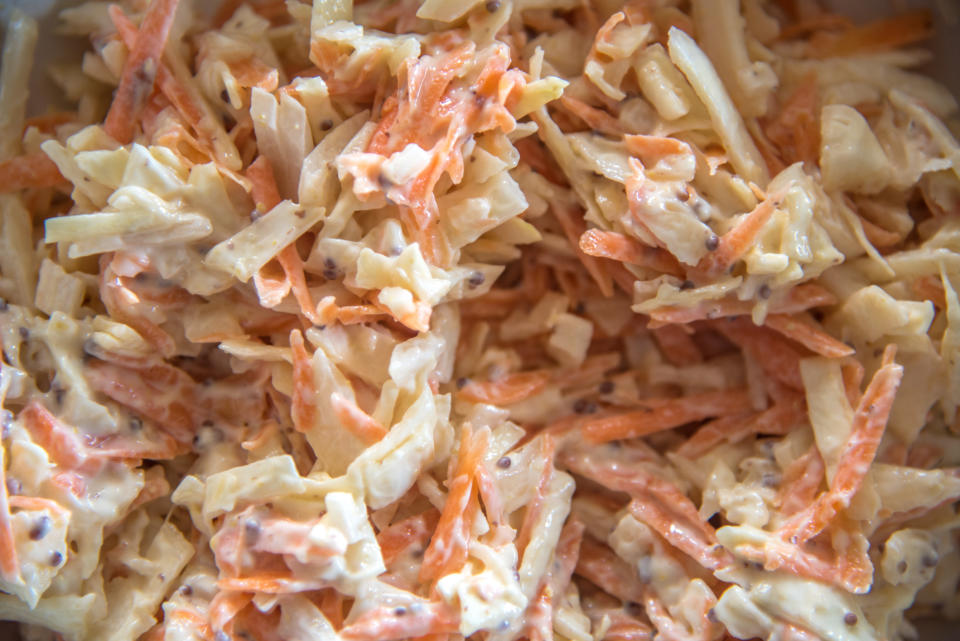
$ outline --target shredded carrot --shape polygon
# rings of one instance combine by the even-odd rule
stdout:
[[[733,560],[729,552],[717,544],[716,533],[710,525],[702,520],[693,502],[678,488],[670,482],[651,473],[641,466],[622,466],[613,461],[603,461],[589,454],[585,456],[565,456],[564,461],[572,470],[595,481],[612,490],[628,493],[632,499],[628,507],[632,515],[652,528],[674,547],[688,555],[707,569],[714,570],[731,565]]]
[[[52,112],[44,115],[40,115],[27,118],[24,124],[24,129],[34,128],[43,133],[54,133],[57,127],[65,124],[74,122],[78,119],[78,115],[73,112]]]
[[[11,518],[9,500],[14,497],[9,496],[6,475],[6,453],[2,440],[0,440],[0,575],[5,581],[15,582],[19,576],[20,572]]]
[[[302,334],[297,329],[290,333],[290,344],[293,356],[293,389],[291,413],[295,428],[301,432],[306,432],[312,429],[315,423],[318,410],[315,399],[315,389],[314,372],[311,357],[305,348]]]
[[[559,103],[570,112],[585,123],[592,130],[615,137],[623,135],[627,130],[618,120],[605,111],[598,109],[570,96],[562,96]]]
[[[483,464],[483,458],[489,436],[489,429],[474,430],[468,423],[463,429],[455,472],[450,483],[449,492],[436,529],[424,556],[420,571],[420,581],[431,581],[458,570],[466,561],[470,531],[479,509],[478,490],[474,482],[477,467]]]
[[[673,364],[682,367],[702,362],[705,358],[685,327],[681,325],[667,325],[659,328],[654,328],[651,332],[665,358]]]
[[[780,196],[764,198],[751,212],[740,217],[731,229],[720,237],[716,249],[704,257],[697,266],[698,270],[713,276],[723,273],[734,265],[753,245],[754,241],[780,204]]]
[[[282,201],[276,181],[272,165],[265,155],[260,155],[249,165],[244,173],[251,183],[251,196],[258,212],[264,213],[274,208]]]
[[[729,319],[717,322],[714,326],[725,336],[738,346],[763,369],[765,373],[773,379],[793,389],[803,390],[803,382],[800,374],[799,363],[803,355],[784,340],[776,333],[768,329],[754,326],[748,319]]]
[[[765,318],[764,325],[791,339],[817,354],[831,358],[840,358],[854,354],[855,350],[851,347],[835,339],[831,336],[807,323],[788,315],[780,314],[771,314]]]
[[[433,508],[422,513],[405,519],[386,528],[377,535],[377,539],[385,565],[389,566],[396,559],[406,550],[414,545],[425,546],[439,519],[439,512]]]
[[[821,33],[816,34],[810,39],[807,51],[811,57],[822,58],[856,55],[888,50],[920,42],[932,36],[933,30],[933,17],[930,9],[917,9],[896,16],[880,19],[862,26],[850,28],[839,34]]]
[[[33,401],[21,411],[20,418],[30,433],[32,438],[47,452],[53,462],[57,465],[68,470],[75,470],[84,466],[88,461],[87,448],[73,429],[65,425],[37,401]]]
[[[104,362],[92,361],[87,364],[86,375],[91,387],[120,403],[155,421],[179,443],[190,443],[199,425],[195,383],[185,372],[169,365],[157,365],[141,370],[135,370]]]
[[[855,411],[851,433],[842,451],[830,489],[818,497],[817,501],[788,521],[780,530],[781,537],[792,542],[806,542],[824,530],[839,512],[847,507],[860,487],[879,446],[903,373],[903,367],[892,362],[897,348],[892,343],[884,352],[883,365],[874,376]]]
[[[660,248],[650,247],[636,240],[615,232],[592,229],[586,231],[580,236],[578,244],[579,249],[588,256],[599,257],[632,264],[655,270],[661,272],[678,276],[683,275],[683,270],[676,258],[668,252]]]
[[[377,442],[383,438],[387,432],[386,428],[352,402],[337,393],[332,393],[331,398],[331,403],[342,425],[369,445]]]
[[[789,464],[784,471],[779,496],[780,510],[786,517],[794,514],[813,502],[819,487],[824,480],[824,464],[816,445],[812,445],[805,454]]]
[[[445,602],[417,603],[401,610],[393,607],[382,607],[366,612],[340,631],[340,637],[345,641],[395,641],[433,634],[456,633],[459,623],[459,616]]]
[[[66,182],[55,163],[43,152],[37,152],[0,162],[0,193],[7,193],[27,188],[44,187],[52,187]]]
[[[748,410],[752,407],[750,396],[747,390],[725,390],[714,392],[708,392],[676,398],[656,399],[646,399],[642,401],[642,409],[624,413],[592,418],[583,422],[581,429],[586,438],[595,443],[643,436],[678,427],[705,418],[741,413]]]
[[[588,536],[583,538],[576,567],[576,574],[586,579],[609,594],[616,597],[626,603],[638,603],[643,601],[645,590],[634,570],[611,550],[606,546]]]
[[[865,235],[868,241],[875,247],[879,249],[888,250],[898,244],[903,240],[903,236],[896,232],[889,231],[861,216],[859,219]]]
[[[121,79],[105,121],[104,128],[107,133],[123,144],[129,143],[134,136],[137,120],[153,90],[154,84],[177,8],[180,0],[154,0],[149,6],[125,63]],[[113,4],[110,8],[111,14],[118,13],[122,15],[122,10]]]
[[[541,450],[539,455],[542,460],[542,465],[533,496],[527,505],[521,527],[517,535],[516,544],[518,551],[524,552],[534,534],[534,529],[543,510],[547,496],[549,485],[553,477],[556,444],[555,440],[549,433],[541,438]]]
[[[791,95],[780,108],[774,119],[765,126],[764,130],[767,136],[781,151],[785,161],[789,164],[799,161],[807,162],[812,166],[818,162],[820,146],[820,130],[818,118],[819,93],[816,75],[812,72],[806,75]]]
[[[509,405],[533,396],[545,389],[551,378],[551,374],[546,371],[530,371],[510,374],[499,379],[484,382],[470,381],[461,389],[459,394],[464,398],[472,401],[500,405]]]
[[[582,217],[571,206],[558,202],[553,202],[551,208],[579,260],[596,283],[602,295],[609,298],[613,293],[611,278],[603,263],[588,255],[580,248],[579,240],[586,230]]]

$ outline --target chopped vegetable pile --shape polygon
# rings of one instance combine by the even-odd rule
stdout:
[[[14,10],[4,42],[0,89],[0,620],[16,620],[28,641],[512,641],[896,640],[916,638],[911,617],[960,615],[960,154],[957,100],[922,73],[933,16],[924,10],[859,25],[808,0],[318,0],[126,1],[84,3],[61,11],[59,34],[87,38],[86,54],[47,70],[70,107],[33,116],[26,109],[34,51],[43,44],[35,21]]]

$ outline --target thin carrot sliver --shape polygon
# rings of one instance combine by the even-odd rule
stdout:
[[[0,574],[6,582],[15,582],[19,576],[20,572],[11,517],[9,501],[8,488],[6,480],[6,453],[2,440],[0,440]]]
[[[0,162],[0,193],[7,193],[26,188],[39,187],[52,187],[66,182],[55,163],[43,152],[36,152]]]
[[[587,229],[582,219],[577,217],[572,207],[555,201],[551,207],[565,235],[581,263],[596,283],[602,295],[607,298],[613,294],[611,278],[603,263],[585,253],[580,247],[579,239]]]
[[[720,321],[714,325],[720,332],[738,346],[751,358],[773,379],[795,390],[800,390],[804,388],[799,366],[803,354],[786,342],[779,334],[767,329],[755,326],[749,321],[740,319],[740,321]]]
[[[427,542],[439,519],[439,511],[431,509],[393,524],[379,533],[377,539],[385,565],[389,565],[398,558],[401,553],[413,545],[422,545]]]
[[[306,281],[303,262],[294,244],[290,244],[278,253],[277,258],[285,273],[295,298],[304,316],[317,326],[323,324],[321,317],[314,303]]]
[[[153,0],[148,8],[124,66],[122,76],[104,123],[104,130],[119,142],[126,144],[132,140],[138,118],[149,96],[153,89],[179,0]],[[111,14],[123,12],[115,4],[110,9]]]
[[[538,520],[543,511],[550,482],[553,478],[554,462],[556,447],[555,439],[549,434],[542,436],[540,456],[542,460],[542,467],[531,499],[527,504],[523,521],[517,535],[516,544],[518,551],[524,552],[532,537]]]
[[[578,99],[568,96],[563,96],[559,99],[561,105],[585,123],[593,130],[616,137],[626,133],[626,128],[615,118],[606,112],[591,106]]]
[[[335,413],[343,426],[369,445],[378,442],[387,434],[386,428],[352,402],[337,393],[333,393],[330,398]]]
[[[616,597],[625,602],[632,602],[637,603],[643,600],[644,588],[634,570],[624,561],[606,546],[599,543],[590,537],[584,537],[580,546],[579,555],[576,567],[576,574],[586,579],[609,594]]]
[[[671,363],[678,366],[692,365],[703,361],[704,357],[689,333],[680,325],[667,325],[659,328],[654,328],[651,332],[665,358]]]
[[[272,209],[282,201],[276,181],[272,165],[265,155],[259,155],[256,160],[249,165],[244,173],[251,183],[251,196],[258,211],[263,213]]]
[[[509,374],[499,379],[488,381],[470,381],[458,393],[464,398],[472,401],[500,405],[509,405],[532,397],[545,389],[551,378],[550,372],[544,371],[532,371]]]
[[[82,466],[87,462],[86,447],[69,427],[63,424],[48,410],[34,400],[21,411],[20,418],[33,438],[48,454],[53,462],[63,468],[70,470],[76,469]]]
[[[898,48],[924,40],[933,35],[933,17],[930,9],[918,9],[878,20],[859,27],[853,27],[838,35],[825,34],[812,38],[808,50],[811,56],[821,58],[862,54]]]
[[[679,276],[683,274],[682,268],[674,256],[661,248],[651,247],[619,233],[595,229],[591,229],[584,232],[579,239],[578,246],[581,251],[590,256],[609,259],[641,266],[665,273]]]
[[[316,392],[312,362],[310,354],[306,351],[302,334],[297,329],[290,333],[290,344],[293,356],[293,389],[291,414],[296,429],[301,432],[306,432],[312,429],[315,423],[318,410],[315,399]]]
[[[855,350],[851,347],[809,324],[790,316],[781,314],[773,314],[766,317],[764,325],[800,344],[817,354],[830,358],[839,358],[854,354]]]
[[[650,401],[644,401],[645,407],[639,410],[588,419],[581,424],[581,430],[589,441],[597,443],[643,436],[678,427],[695,421],[718,416],[741,413],[752,408],[749,391],[738,389],[695,394],[683,397]]]
[[[420,570],[420,581],[431,581],[458,570],[466,562],[470,529],[479,509],[477,488],[474,482],[477,467],[482,464],[489,436],[489,429],[474,430],[468,423],[463,429],[455,473],[450,483],[450,490],[443,508],[437,527],[425,552]]]
[[[847,507],[860,487],[878,448],[892,408],[896,393],[903,376],[903,367],[894,363],[895,345],[889,345],[885,352],[883,365],[873,377],[858,406],[854,415],[851,433],[842,451],[830,489],[806,509],[799,513],[781,528],[780,536],[791,541],[806,542],[824,530],[840,511]]]
[[[758,234],[770,219],[779,204],[779,198],[768,197],[762,201],[750,212],[744,215],[735,223],[734,227],[720,237],[719,242],[716,249],[704,257],[696,268],[711,275],[719,275],[727,270],[749,250]]]
[[[429,634],[451,634],[457,631],[459,623],[459,615],[448,605],[441,602],[430,602],[426,604],[418,604],[414,614],[404,609],[399,614],[397,609],[392,607],[382,607],[366,612],[340,631],[340,638],[346,641],[396,641],[422,637]]]
[[[794,514],[810,504],[814,500],[818,488],[824,480],[824,464],[818,449],[813,444],[804,455],[790,463],[783,472],[783,478],[779,494],[780,512],[787,516]]]

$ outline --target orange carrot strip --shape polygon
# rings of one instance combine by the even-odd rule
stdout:
[[[51,187],[66,182],[56,165],[43,151],[31,154],[24,155],[0,162],[0,193],[7,193],[26,188],[37,187]]]
[[[590,256],[605,258],[641,266],[663,273],[681,276],[683,271],[678,261],[672,254],[660,248],[652,247],[619,233],[594,229],[586,230],[580,237],[578,245],[581,251]]]
[[[896,245],[903,239],[902,235],[896,232],[889,231],[861,216],[860,221],[866,237],[869,242],[876,248],[886,250]]]
[[[70,470],[74,470],[84,466],[89,460],[86,446],[72,429],[63,423],[37,401],[32,401],[20,412],[20,418],[36,443],[46,451],[50,458],[57,466]]]
[[[547,385],[551,377],[550,372],[539,370],[510,374],[497,380],[481,382],[471,381],[460,390],[460,395],[470,401],[498,405],[509,405],[533,396],[542,391]]]
[[[734,561],[729,553],[717,544],[716,532],[710,525],[702,520],[694,503],[674,484],[648,471],[643,466],[623,465],[613,460],[603,460],[592,454],[583,455],[564,455],[563,461],[569,469],[612,490],[629,494],[632,499],[628,507],[632,515],[659,533],[666,541],[708,569],[713,570],[730,565]]]
[[[53,500],[40,497],[34,497],[18,495],[9,497],[9,506],[18,509],[34,511],[47,511],[56,514],[63,514],[69,511]]]
[[[78,115],[74,112],[54,112],[31,117],[25,119],[24,130],[33,127],[44,133],[53,133],[57,127],[69,123],[74,122],[78,119]]]
[[[315,423],[318,410],[315,399],[316,392],[313,367],[310,354],[306,351],[302,334],[297,329],[290,333],[290,341],[293,357],[293,389],[291,413],[295,428],[300,432],[306,432],[312,429]]]
[[[328,584],[322,580],[298,579],[289,574],[263,574],[254,576],[234,577],[225,577],[218,580],[217,586],[221,591],[228,592],[279,594],[289,594],[320,589]]]
[[[322,324],[320,315],[314,303],[307,284],[302,260],[294,243],[281,250],[277,256],[296,299],[303,315],[313,323],[318,325]]]
[[[767,540],[765,544],[745,543],[737,546],[737,553],[749,559],[762,563],[766,571],[783,570],[792,574],[833,584],[855,592],[856,586],[844,585],[833,560],[803,549],[796,545],[783,541],[777,540],[775,537]]]
[[[830,489],[819,497],[816,502],[784,524],[779,532],[782,539],[804,543],[824,530],[839,512],[847,507],[859,488],[875,456],[894,402],[895,396],[903,375],[903,367],[893,362],[897,346],[890,344],[885,351],[883,364],[871,381],[860,402],[854,415],[851,433],[842,451]]]
[[[430,538],[430,533],[435,529],[439,518],[439,512],[433,508],[422,513],[407,518],[384,529],[377,536],[377,541],[381,549],[384,564],[388,566],[412,545],[424,546]]]
[[[525,614],[525,622],[524,627],[528,641],[546,641],[553,638],[553,593],[546,582],[541,582],[534,597],[528,605]]]
[[[582,424],[581,429],[587,439],[595,443],[639,437],[674,428],[696,421],[712,417],[741,413],[750,410],[752,406],[748,390],[739,389],[708,392],[678,398],[660,399],[648,399],[641,402],[645,405],[643,409],[589,419]]]
[[[167,364],[157,365],[139,370],[135,370],[95,360],[87,364],[85,374],[91,387],[123,405],[154,421],[179,443],[191,443],[199,423],[195,382],[183,371]]]
[[[819,160],[820,132],[818,117],[819,93],[816,74],[811,71],[802,81],[781,107],[774,120],[767,124],[764,130],[767,136],[776,146],[788,163],[803,161],[815,165]]]
[[[718,322],[714,325],[720,332],[743,350],[745,354],[757,362],[769,377],[795,390],[803,390],[803,384],[798,364],[803,355],[771,330],[754,326],[751,321],[743,319]]]
[[[841,29],[848,29],[854,27],[854,24],[848,16],[830,13],[822,12],[805,18],[801,21],[786,25],[778,36],[778,40],[788,40],[807,35],[812,32],[821,31],[835,31]]]
[[[272,209],[282,201],[276,181],[272,165],[266,156],[260,155],[255,161],[250,164],[244,173],[251,183],[251,195],[258,211],[264,213]]]
[[[688,332],[680,325],[668,325],[652,329],[652,334],[665,358],[671,363],[677,366],[687,366],[702,362],[704,357]]]
[[[769,220],[780,203],[779,196],[767,198],[761,202],[750,212],[738,219],[733,228],[721,236],[716,249],[703,257],[696,268],[712,276],[718,275],[726,271],[750,249],[759,233]]]
[[[852,28],[837,36],[826,34],[815,36],[810,40],[808,51],[811,56],[820,58],[844,56],[882,51],[901,47],[927,39],[932,36],[933,30],[932,12],[928,9],[918,9],[894,16],[878,20],[862,26]]]
[[[563,95],[560,99],[561,105],[585,123],[593,130],[615,137],[623,135],[627,130],[619,121],[607,112],[589,105],[575,98]]]
[[[609,594],[627,603],[642,603],[645,590],[637,575],[636,571],[608,547],[588,536],[582,540],[575,572]]]
[[[131,48],[123,69],[121,80],[104,123],[105,131],[122,144],[129,143],[133,137],[137,120],[149,96],[152,92],[179,0],[152,0],[142,22],[134,44]],[[110,14],[118,13],[122,15],[122,11],[116,4],[109,7]]]
[[[9,499],[15,497],[9,497],[5,471],[6,463],[5,447],[0,439],[0,575],[5,581],[16,582],[20,573],[10,512]]]
[[[851,347],[809,324],[787,315],[781,314],[773,314],[766,317],[764,325],[802,345],[814,353],[830,358],[838,358],[853,355],[856,351]]]
[[[753,413],[740,413],[714,419],[704,424],[689,438],[677,448],[676,453],[690,459],[695,459],[726,439],[727,435],[737,432],[745,424],[750,422],[757,415]]]
[[[442,602],[418,602],[401,610],[395,607],[380,607],[366,612],[340,631],[340,638],[346,641],[392,641],[424,636],[428,634],[452,634],[458,630],[459,616],[451,607]]]
[[[226,633],[228,638],[232,638],[231,632],[233,628],[234,620],[239,613],[250,603],[252,596],[241,592],[219,591],[214,596],[210,603],[209,610],[209,618],[211,627],[216,631]]]
[[[219,125],[211,121],[200,104],[203,99],[192,88],[183,86],[161,57],[156,73],[156,84],[162,93],[177,110],[187,123],[191,125],[205,147],[207,155],[211,158],[215,157],[213,141],[218,134]],[[122,11],[117,10],[110,13],[111,20],[128,49],[133,49],[138,39],[138,29]]]
[[[921,300],[930,300],[938,309],[946,309],[946,298],[945,291],[940,276],[932,276],[920,277],[913,281],[911,288],[912,292]]]
[[[523,553],[532,537],[538,520],[543,511],[549,485],[553,477],[556,443],[554,438],[549,433],[542,436],[540,456],[542,460],[542,468],[532,498],[527,504],[523,521],[516,540],[516,547],[519,552]]]
[[[378,442],[386,435],[387,429],[360,408],[355,403],[348,400],[338,393],[332,393],[331,398],[331,403],[338,418],[344,426],[368,445]]]
[[[816,445],[812,445],[804,455],[790,463],[784,471],[779,496],[781,514],[788,516],[794,514],[810,504],[814,500],[817,491],[824,478],[824,464]]]
[[[466,562],[471,528],[479,508],[478,491],[474,482],[477,467],[483,464],[483,455],[487,448],[489,429],[474,430],[468,425],[464,425],[455,473],[450,484],[450,489],[436,529],[424,554],[420,572],[420,581],[431,581],[458,570]]]
[[[689,458],[695,458],[701,455],[720,442],[737,443],[752,434],[784,435],[803,422],[806,417],[806,410],[803,398],[800,394],[788,394],[768,409],[752,415],[737,415],[717,419],[703,426],[690,438],[678,448],[677,452]],[[727,418],[732,419],[725,423]]]
[[[551,207],[567,239],[581,263],[596,283],[602,295],[607,298],[613,294],[613,288],[610,276],[607,272],[604,264],[593,257],[586,254],[580,247],[579,240],[586,229],[583,219],[575,214],[573,208],[558,202],[554,202]]]

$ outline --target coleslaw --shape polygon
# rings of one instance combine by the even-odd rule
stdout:
[[[960,156],[956,98],[920,72],[932,16],[920,10],[860,26],[807,0],[488,0],[225,0],[214,9],[190,0],[87,1],[60,12],[61,30],[91,43],[81,60],[49,69],[72,108],[36,116],[25,113],[37,23],[15,11],[4,39],[0,91],[0,618],[20,622],[23,639],[77,641],[383,641],[395,640],[856,641],[915,639],[911,616],[960,614],[960,298]]]

